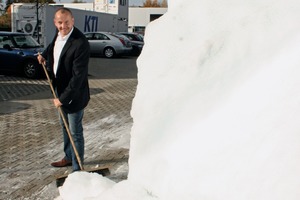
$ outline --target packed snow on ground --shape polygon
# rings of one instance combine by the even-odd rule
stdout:
[[[64,186],[60,188],[60,199],[142,200],[180,200],[184,199],[195,200],[280,200],[284,199],[298,200],[300,196],[300,125],[299,120],[300,116],[300,22],[300,2],[295,0],[256,0],[246,1],[230,0],[226,1],[208,0],[195,1],[175,0],[169,2],[169,8],[167,13],[147,27],[143,52],[138,59],[138,86],[131,113],[134,121],[131,133],[128,180],[116,183],[98,175],[81,172],[70,175]]]

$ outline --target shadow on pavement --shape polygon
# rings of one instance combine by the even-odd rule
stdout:
[[[30,108],[32,105],[24,103],[14,102],[6,101],[4,102],[0,102],[0,115],[3,115],[17,112]]]

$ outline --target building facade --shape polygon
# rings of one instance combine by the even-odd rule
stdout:
[[[139,7],[129,7],[129,15],[128,32],[137,32],[143,34],[147,25],[152,21],[156,20],[157,19],[167,12],[167,8],[157,8]]]

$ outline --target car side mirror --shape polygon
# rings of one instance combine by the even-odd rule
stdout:
[[[3,48],[8,50],[12,50],[12,49],[9,44],[5,44],[4,46],[3,44]]]

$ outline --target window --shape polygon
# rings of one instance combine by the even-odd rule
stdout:
[[[151,22],[157,19],[163,15],[161,14],[150,14],[150,22]]]
[[[13,35],[13,40],[14,40],[17,46],[17,47],[28,48],[32,48],[41,46],[30,36],[28,35],[15,35],[14,37]]]
[[[106,35],[99,33],[95,33],[94,38],[96,40],[109,40],[109,39]]]
[[[126,6],[127,2],[127,0],[120,0],[120,5],[122,6]]]
[[[0,48],[4,48],[5,44],[7,47],[7,45],[11,47],[12,46],[14,45],[12,43],[8,36],[0,36]]]
[[[86,36],[85,37],[89,40],[91,40],[93,37],[93,33],[88,33],[84,35]]]

